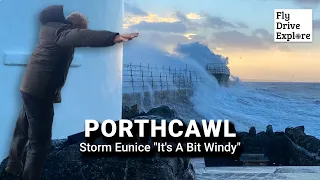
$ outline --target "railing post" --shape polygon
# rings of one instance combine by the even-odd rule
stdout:
[[[162,92],[162,73],[160,71],[160,89]]]
[[[168,85],[169,87],[168,83],[167,74],[166,75],[166,79],[167,91],[169,91]]]
[[[154,85],[153,80],[153,75],[151,70],[151,78],[152,90],[154,86],[152,85]]]
[[[133,92],[134,94],[134,88],[133,77],[132,66],[130,69],[131,74],[130,72],[131,79],[131,83]]]
[[[142,90],[144,94],[144,88],[145,90],[144,83],[144,75],[143,71],[141,72],[142,78],[141,76],[142,80]]]

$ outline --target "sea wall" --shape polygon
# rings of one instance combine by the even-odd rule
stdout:
[[[137,93],[123,93],[122,97],[122,101],[124,105],[129,105],[129,106],[137,104],[140,106],[144,106],[146,108],[151,108],[155,106],[163,104],[177,101],[181,102],[190,100],[189,99],[193,93],[192,89],[182,89],[178,90],[174,90],[156,91],[136,92]]]
[[[264,131],[257,133],[256,132],[254,127],[250,127],[249,132],[240,132],[238,133],[242,142],[244,151],[243,153],[252,154],[265,154],[270,161],[269,165],[294,166],[320,166],[320,140],[310,135],[304,134],[304,126],[292,127],[288,127],[282,132],[273,132],[272,126],[268,125]]]
[[[264,154],[269,160],[268,165],[277,166],[320,166],[320,140],[313,136],[305,134],[304,130],[304,126],[292,127],[287,127],[284,131],[280,132],[274,132],[272,126],[273,125],[268,125],[265,131],[259,132],[257,134],[255,127],[251,127],[247,132],[237,132],[239,138],[240,138],[243,151],[243,154]],[[161,107],[154,108],[150,110],[151,114],[164,116],[165,117],[174,117],[175,110],[171,109],[166,106],[159,106]],[[123,112],[122,116],[131,118],[137,116],[140,112],[137,104],[130,107],[124,104],[123,108]],[[207,166],[212,166],[217,164],[217,158],[213,158],[205,157],[205,162]],[[227,165],[233,166],[234,164],[228,159],[219,159],[219,161],[227,161],[225,162],[221,162],[222,164]]]
[[[79,151],[79,143],[84,142],[84,131],[77,134],[71,135],[67,139],[53,140],[53,147],[48,159],[42,180],[65,179],[77,179],[81,180],[90,179],[100,179],[104,178],[113,179],[139,179],[148,177],[150,179],[195,179],[195,174],[193,166],[189,158],[185,157],[168,157],[154,156],[141,158],[137,157],[121,157],[117,156],[103,157],[83,157]],[[237,132],[238,136],[242,144],[243,153],[252,154],[265,154],[270,161],[270,165],[279,166],[320,166],[320,140],[310,135],[305,134],[303,126],[286,128],[284,132],[274,132],[270,124],[265,131],[257,133],[254,127],[251,127],[248,132]],[[146,112],[141,112],[136,104],[130,107],[124,104],[122,114],[122,119],[141,119],[157,117],[161,119],[180,119],[176,111],[166,106],[161,106],[153,108]],[[213,166],[218,161],[225,161],[223,166],[235,166],[230,159],[217,158],[205,156],[204,158],[207,166]],[[7,175],[3,170],[7,162],[6,158],[0,165],[0,180],[18,180],[18,178],[13,178]]]
[[[238,136],[240,139],[243,150],[243,154],[262,154],[266,155],[269,160],[269,165],[280,166],[320,166],[320,140],[310,135],[305,134],[303,126],[294,127],[290,127],[286,128],[283,132],[274,132],[272,126],[273,125],[268,125],[265,131],[257,133],[255,127],[251,127],[248,132],[237,132]],[[175,117],[171,114],[177,113],[173,110],[166,106],[159,106],[161,107],[154,108],[150,110],[151,114],[164,116],[167,117]],[[123,110],[123,117],[127,117],[131,118],[135,116],[140,113],[137,105],[129,106],[124,105]],[[214,164],[215,164],[216,158],[205,158],[208,166]]]

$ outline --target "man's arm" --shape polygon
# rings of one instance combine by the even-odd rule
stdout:
[[[56,32],[56,36],[55,40],[59,46],[64,47],[105,47],[114,45],[116,43],[115,40],[119,33],[101,30],[100,31],[96,30],[82,29],[67,29],[61,28]]]

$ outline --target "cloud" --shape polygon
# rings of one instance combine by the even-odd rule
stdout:
[[[320,19],[315,19],[317,20],[313,20],[313,29],[318,30],[320,30]]]
[[[125,23],[125,28],[136,29],[136,30],[147,31],[158,31],[164,33],[178,33],[189,39],[198,39],[202,37],[198,36],[194,33],[191,31],[196,31],[200,24],[196,21],[200,18],[200,15],[193,13],[185,14],[177,10],[174,14],[169,17],[161,17],[157,15],[149,14],[148,16],[144,17],[136,18],[130,17],[126,18]]]
[[[149,22],[143,21],[139,23],[131,26],[130,28],[133,29],[149,31],[154,31],[167,32],[180,33],[184,33],[188,30],[187,29],[186,25],[179,21],[177,22]]]
[[[249,26],[247,24],[239,22],[238,24],[237,22],[237,26],[240,28],[249,28]]]
[[[153,23],[160,22],[169,22],[167,23],[177,22],[180,20],[175,17],[162,17],[156,14],[149,13],[148,16],[135,16],[125,15],[124,19],[124,23],[123,26],[125,29],[129,28],[134,25],[138,24],[144,21],[145,22]]]
[[[215,17],[209,16],[206,19],[206,20],[205,24],[210,27],[215,28],[221,29],[224,28],[228,27],[233,28],[237,27],[235,25],[231,23],[226,21],[219,17]]]
[[[320,0],[290,0],[292,1],[299,4],[319,4],[320,2]]]
[[[259,0],[262,1],[267,1],[271,2],[269,1],[278,2],[286,2],[291,3],[299,8],[306,9],[317,9],[320,3],[320,0]]]
[[[140,17],[129,17],[125,18],[124,28],[131,28],[140,30],[151,31],[173,32],[176,33],[191,33],[201,29],[202,28],[222,29],[229,28],[249,28],[248,25],[242,22],[231,23],[219,17],[215,17],[208,15],[201,16],[201,15],[194,13],[190,13],[186,14],[179,11],[176,11],[173,16],[167,17],[161,17],[157,15],[148,13],[148,16]]]
[[[161,32],[151,32],[147,33],[144,40],[149,41],[147,42],[152,42],[152,44],[157,44],[160,46],[158,47],[164,46],[170,44],[176,45],[177,43],[178,42],[183,43],[187,43],[191,41],[182,34],[168,33],[165,34]],[[155,37],[156,39],[157,42],[155,42]]]
[[[136,42],[134,43],[129,43],[124,47],[123,56],[123,60],[125,64],[131,63],[137,65],[141,64],[144,65],[150,64],[152,66],[163,67],[168,68],[169,66],[172,68],[185,68],[189,60],[192,60],[197,62],[203,66],[209,61],[212,63],[219,63],[228,64],[228,58],[213,52],[206,45],[198,43],[180,44],[174,47],[175,51],[179,54],[171,54],[155,46],[148,43],[142,42]]]
[[[183,36],[190,40],[201,41],[207,39],[203,36],[201,36],[194,33],[186,33],[184,34],[183,35]]]
[[[306,5],[316,5],[320,3],[320,0],[261,0],[264,1],[278,1],[276,2],[281,1],[285,1],[290,2],[290,1],[297,4]]]
[[[219,17],[215,17],[207,14],[206,16],[205,14],[205,20],[204,24],[205,26],[210,28],[217,29],[234,28],[249,28],[247,27],[249,26],[244,23],[240,22],[236,23],[232,23],[223,19],[224,18]]]
[[[167,52],[149,43],[138,41],[134,42],[136,43],[129,43],[125,46],[124,47],[123,56],[123,60],[125,64],[133,63],[134,64],[141,64],[139,63],[146,64],[151,64],[151,66],[165,66],[167,67],[168,65],[173,66],[184,66],[181,64],[184,64],[179,58],[173,55],[171,55]]]
[[[129,2],[124,2],[124,12],[127,13],[128,13],[139,16],[148,16],[148,13],[143,10],[135,5],[131,4],[127,3]]]
[[[242,22],[230,22],[220,17],[215,17],[207,14],[205,15],[201,15],[194,13],[188,13],[186,14],[176,10],[173,15],[165,17],[150,13],[146,16],[134,16],[126,17],[125,20],[124,27],[129,29],[130,31],[134,30],[143,31],[143,37],[140,36],[140,39],[145,42],[149,42],[167,51],[172,52],[175,45],[179,43],[184,44],[192,42],[213,43],[223,49],[233,48],[262,49],[266,50],[269,49],[275,49],[286,52],[291,51],[287,45],[276,45],[273,41],[273,34],[262,28],[256,29],[250,34],[246,34],[240,31],[243,29],[249,30],[249,26]],[[198,32],[202,30],[201,28],[208,28],[214,31],[212,39],[198,34]]]
[[[242,22],[232,23],[227,21],[220,17],[215,17],[207,14],[201,15],[195,13],[191,13],[185,14],[179,11],[176,11],[174,15],[180,21],[186,24],[189,30],[195,31],[200,29],[201,28],[211,28],[215,29],[234,28],[250,28],[246,24]]]
[[[254,49],[259,50],[276,49],[280,51],[287,52],[291,51],[287,45],[283,45],[275,44],[273,41],[273,34],[272,34],[265,29],[261,28],[255,30],[250,34],[249,35],[235,30],[224,31],[220,31],[213,33],[213,37],[212,42],[224,48],[245,49]]]
[[[190,41],[181,34],[169,33],[164,33],[153,31],[146,31],[142,33],[136,41],[138,41],[142,43],[149,44],[153,46],[157,47],[168,52],[172,52],[174,47],[177,43],[177,42],[181,42],[185,43],[189,41]]]
[[[176,11],[175,14],[176,18],[181,21],[183,22],[187,22],[186,23],[190,22],[189,18],[183,13],[179,11]]]
[[[257,28],[259,29],[255,29],[252,34],[254,36],[258,36],[256,37],[262,38],[260,39],[268,43],[272,43],[273,41],[273,34],[272,34],[267,30],[263,28]]]
[[[262,39],[258,36],[254,35],[247,35],[241,32],[235,30],[231,30],[229,31],[220,31],[213,34],[213,42],[221,46],[228,47],[234,47],[238,48],[240,47],[247,48],[262,49],[266,49],[270,47],[264,43]]]
[[[178,20],[184,23],[187,27],[189,31],[195,31],[199,30],[199,28],[203,27],[203,26],[199,20],[203,18],[198,14],[194,13],[185,14],[179,11],[176,11],[174,15]]]
[[[193,42],[195,43],[183,44],[179,44],[175,49],[176,52],[186,55],[197,61],[200,65],[204,66],[208,63],[217,63],[228,64],[228,57],[224,57],[220,55],[216,54],[210,50],[208,46],[197,42]]]
[[[186,14],[186,16],[187,18],[192,20],[192,19],[196,20],[195,19],[199,20],[197,19],[201,19],[201,15],[200,15],[196,13],[190,13]]]

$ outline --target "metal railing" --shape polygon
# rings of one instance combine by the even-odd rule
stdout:
[[[141,64],[137,65],[131,64],[123,64],[123,88],[125,92],[143,92],[147,90],[163,91],[176,90],[191,89],[196,83],[203,82],[204,78],[196,74],[196,71],[188,68],[187,66],[184,68],[173,68],[169,66],[165,68],[165,67],[150,66],[150,64],[144,65]]]

